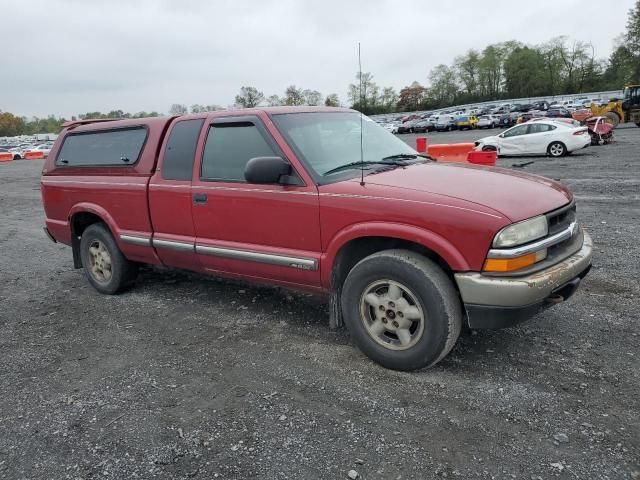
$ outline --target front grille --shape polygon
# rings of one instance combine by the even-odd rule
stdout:
[[[550,236],[568,228],[576,219],[576,207],[575,202],[572,201],[571,203],[559,209],[549,213],[547,215],[549,234]]]

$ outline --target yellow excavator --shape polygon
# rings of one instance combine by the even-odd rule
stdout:
[[[624,94],[622,99],[612,99],[605,105],[600,106],[593,103],[590,108],[591,112],[591,116],[603,116],[607,118],[608,123],[612,124],[614,128],[620,123],[633,122],[640,128],[640,85],[628,85],[624,87]]]

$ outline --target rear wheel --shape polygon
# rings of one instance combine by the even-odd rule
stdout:
[[[561,142],[552,142],[548,147],[547,151],[550,156],[556,158],[564,156],[567,154],[567,149],[565,145]]]
[[[88,279],[92,286],[101,293],[108,294],[115,294],[131,284],[137,275],[137,264],[126,259],[120,250],[108,228],[103,223],[95,223],[86,228],[82,235],[80,245],[80,252],[83,266]]]
[[[411,370],[434,365],[448,354],[453,347],[460,333],[462,321],[462,309],[456,290],[451,281],[440,267],[425,257],[407,250],[389,250],[376,253],[362,260],[350,271],[343,287],[341,302],[346,325],[357,346],[370,358],[385,367],[400,370]]]

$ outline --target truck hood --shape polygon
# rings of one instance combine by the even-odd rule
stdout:
[[[396,190],[396,196],[403,190],[421,191],[446,197],[452,197],[484,206],[502,214],[513,222],[519,221],[557,209],[571,201],[573,195],[560,183],[544,177],[505,169],[463,164],[433,162],[401,168],[369,175],[365,179],[366,184],[373,184]]]

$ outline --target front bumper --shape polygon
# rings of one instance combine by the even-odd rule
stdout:
[[[485,275],[475,272],[454,274],[467,314],[469,328],[501,328],[514,325],[527,319],[544,309],[569,298],[576,290],[581,280],[587,274],[591,267],[593,243],[589,235],[584,231],[584,240],[581,248],[577,252],[549,268],[521,277],[501,277]]]

